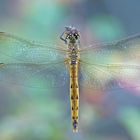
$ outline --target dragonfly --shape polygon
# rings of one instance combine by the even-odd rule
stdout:
[[[85,47],[80,44],[80,34],[79,30],[72,26],[66,26],[64,32],[60,35],[60,39],[64,42],[65,47],[60,46],[47,43],[38,43],[34,41],[30,41],[8,33],[0,32],[0,81],[8,83],[17,84],[30,87],[35,87],[40,88],[40,84],[37,80],[32,84],[30,84],[30,78],[36,77],[43,80],[47,80],[46,88],[61,88],[68,84],[70,88],[70,98],[71,118],[72,122],[73,132],[78,132],[79,127],[79,90],[81,87],[89,89],[93,92],[97,90],[105,92],[107,90],[114,90],[124,88],[136,88],[140,86],[140,82],[134,82],[139,80],[140,72],[140,35],[136,35],[117,41],[109,43],[104,44],[98,43]],[[17,76],[20,80],[15,80]]]

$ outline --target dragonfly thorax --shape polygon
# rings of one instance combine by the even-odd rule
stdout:
[[[68,57],[70,61],[71,64],[75,64],[79,61],[80,57],[79,50],[79,45],[74,44],[76,45],[70,44],[68,46]]]

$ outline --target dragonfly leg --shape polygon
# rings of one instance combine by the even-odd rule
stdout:
[[[69,58],[65,59],[64,64],[65,62],[66,68],[69,68],[69,59],[67,59]]]
[[[66,45],[67,43],[67,42],[66,38],[63,37],[65,32],[63,32],[60,37],[61,40],[65,42]]]

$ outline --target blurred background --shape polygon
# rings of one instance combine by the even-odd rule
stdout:
[[[3,140],[86,140],[140,140],[140,95],[138,91],[125,89],[105,94],[96,93],[91,95],[86,89],[85,94],[80,94],[80,132],[76,134],[72,133],[70,113],[69,90],[69,85],[60,90],[53,89],[47,90],[35,89],[14,85],[7,85],[6,83],[0,82],[0,139]],[[96,42],[107,42],[120,39],[130,35],[140,33],[140,19],[139,17],[140,13],[140,0],[120,0],[114,1],[106,0],[107,1],[100,0],[29,0],[0,0],[0,31],[11,33],[29,40],[34,40],[59,44],[64,43],[59,40],[60,35],[64,30],[65,26],[73,25],[80,30],[81,36],[81,44],[87,46]]]

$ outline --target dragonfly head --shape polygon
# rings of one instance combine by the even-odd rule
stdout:
[[[80,41],[80,36],[79,32],[76,28],[72,26],[67,26],[69,27],[65,27],[65,30],[60,37],[61,41],[62,40],[67,44],[71,43],[72,44],[79,43]]]

